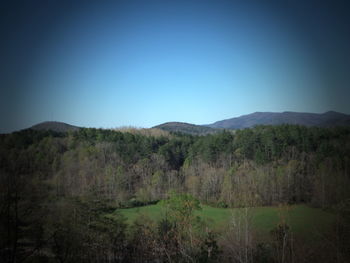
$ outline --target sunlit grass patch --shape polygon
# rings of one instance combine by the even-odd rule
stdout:
[[[274,206],[268,207],[260,207],[248,208],[247,212],[252,220],[252,224],[254,229],[259,235],[268,236],[271,230],[283,221],[288,224],[293,232],[294,233],[305,238],[312,238],[316,234],[321,233],[330,228],[331,225],[335,218],[333,214],[324,211],[320,209],[314,208],[304,205],[294,205],[279,207]],[[218,208],[202,205],[202,210],[194,212],[211,227],[219,230],[228,227],[234,216],[240,213],[245,213],[244,208],[236,208],[232,209],[228,208]],[[118,211],[127,218],[127,221],[130,225],[139,215],[144,215],[156,221],[166,217],[167,216],[167,212],[165,208],[159,204],[140,207],[124,209],[119,209]]]

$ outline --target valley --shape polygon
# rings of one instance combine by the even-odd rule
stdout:
[[[50,262],[79,260],[83,262],[96,256],[107,260],[112,256],[122,262],[164,261],[169,262],[241,262],[282,262],[299,262],[304,259],[310,262],[331,262],[337,257],[347,258],[350,239],[349,211],[350,177],[350,128],[345,126],[329,127],[311,127],[287,124],[277,125],[262,125],[244,129],[232,130],[223,129],[209,134],[194,135],[178,131],[173,132],[159,128],[147,129],[108,129],[80,128],[54,123],[49,130],[43,124],[37,129],[29,129],[0,135],[0,156],[1,218],[0,231],[1,257],[23,259],[28,257],[35,261],[44,259]],[[330,241],[336,246],[327,246]]]

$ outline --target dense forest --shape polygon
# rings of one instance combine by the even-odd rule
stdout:
[[[198,136],[155,130],[135,130],[125,131],[85,128],[64,133],[29,129],[0,136],[0,219],[0,257],[6,262],[217,262],[346,262],[350,256],[350,190],[350,127],[323,128],[292,125],[260,126],[236,131],[226,130],[213,134]],[[201,204],[225,208],[242,208],[297,204],[301,203],[327,210],[337,215],[338,220],[333,232],[328,233],[325,239],[334,247],[323,241],[310,247],[291,245],[288,225],[282,222],[271,233],[270,240],[263,243],[254,240],[247,215],[242,214],[240,224],[235,229],[227,228],[224,232],[235,231],[231,241],[223,240],[220,233],[211,229],[192,212],[201,208]],[[117,209],[154,204],[160,201],[170,212],[159,223],[143,216],[129,225]]]

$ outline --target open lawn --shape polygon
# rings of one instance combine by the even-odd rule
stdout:
[[[227,228],[230,223],[241,214],[247,212],[252,221],[253,226],[257,233],[263,236],[268,236],[271,230],[281,222],[286,222],[291,228],[294,233],[307,239],[313,239],[317,235],[323,233],[330,228],[335,219],[335,215],[320,209],[314,208],[304,205],[296,205],[280,207],[262,207],[248,208],[247,211],[243,208],[236,208],[232,209],[228,208],[218,208],[202,205],[202,210],[194,213],[206,222],[213,228],[219,230]],[[159,220],[165,217],[166,213],[166,209],[157,203],[156,205],[152,205],[134,208],[120,209],[118,211],[127,218],[127,222],[131,223],[141,214],[149,217],[154,220]]]

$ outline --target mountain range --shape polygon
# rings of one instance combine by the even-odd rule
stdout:
[[[271,125],[292,124],[308,126],[328,127],[341,126],[350,126],[350,115],[333,111],[329,111],[321,114],[314,113],[292,112],[285,111],[280,113],[274,112],[258,112],[229,119],[218,121],[211,124],[199,125],[181,122],[168,122],[152,127],[171,132],[178,132],[196,135],[203,135],[217,132],[223,129],[232,129],[232,130],[248,128],[258,125]],[[53,130],[59,132],[75,131],[79,129],[80,127],[60,122],[43,122],[31,127],[30,129],[39,130]]]
[[[198,125],[176,122],[169,122],[153,127],[169,131],[196,134],[206,134],[216,132],[222,129],[230,129],[234,130],[239,129],[250,128],[259,125],[272,125],[291,124],[307,126],[329,127],[340,126],[350,126],[350,115],[345,114],[333,111],[329,111],[321,114],[314,113],[292,112],[286,112],[279,113],[275,112],[258,112],[229,119],[218,121],[211,124],[202,125]],[[210,128],[204,131],[203,127]]]
[[[250,114],[234,118],[218,121],[212,124],[206,125],[205,126],[213,128],[235,129],[239,129],[248,128],[258,125],[269,125],[292,124],[310,126],[328,127],[335,126],[346,126],[350,125],[350,115],[340,113],[333,111],[329,111],[322,114],[313,113],[309,113],[291,112],[286,111],[281,113],[271,112],[257,112]]]
[[[80,129],[80,127],[71,125],[63,122],[50,121],[46,121],[35,125],[31,127],[30,128],[30,129],[37,130],[50,130],[58,132],[62,132],[75,131],[79,129]]]

